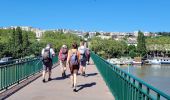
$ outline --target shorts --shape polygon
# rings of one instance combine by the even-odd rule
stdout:
[[[47,71],[51,71],[52,67],[52,61],[51,61],[47,63],[43,63],[43,70],[45,71],[49,70]]]
[[[70,68],[69,66],[71,74],[76,73],[78,73],[79,67],[79,65],[73,66],[70,65]]]
[[[90,57],[90,55],[87,56],[87,60],[89,63]]]
[[[86,60],[82,60],[81,62],[80,60],[80,65],[84,67],[86,66]]]

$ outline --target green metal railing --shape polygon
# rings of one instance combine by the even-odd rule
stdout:
[[[106,83],[116,100],[158,100],[162,99],[165,100],[170,100],[170,96],[162,92],[150,85],[132,75],[124,71],[116,66],[112,64],[111,64],[97,55],[93,53],[92,52],[91,56],[98,69]]]
[[[15,61],[15,64],[14,62],[12,63],[1,66],[0,67],[0,91],[6,89],[11,86],[18,83],[18,84],[24,79],[28,78],[33,75],[41,71],[42,69],[42,60],[39,58],[29,58],[25,59],[20,59]],[[58,61],[58,57],[57,56],[53,58],[53,64],[57,62]]]

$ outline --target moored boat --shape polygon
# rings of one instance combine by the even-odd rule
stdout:
[[[170,58],[156,57],[158,58],[154,58],[150,60],[148,60],[150,64],[170,64]]]

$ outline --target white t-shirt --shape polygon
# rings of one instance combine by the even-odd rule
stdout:
[[[80,46],[78,49],[78,50],[80,53],[80,55],[83,49],[84,53],[86,52],[86,47],[84,46]]]

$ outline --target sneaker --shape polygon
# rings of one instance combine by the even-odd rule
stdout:
[[[76,87],[74,87],[73,91],[76,92],[77,92]]]
[[[72,90],[75,92],[77,92],[77,90],[75,89]]]
[[[64,77],[64,73],[62,73],[62,77]]]
[[[48,77],[48,81],[51,81],[53,79],[49,78]]]
[[[83,71],[82,76],[86,76],[85,71],[84,73]]]
[[[62,74],[62,77],[66,77],[66,73],[64,71]]]
[[[66,73],[64,71],[63,76],[66,77]]]
[[[43,79],[42,82],[45,83],[45,79]]]

